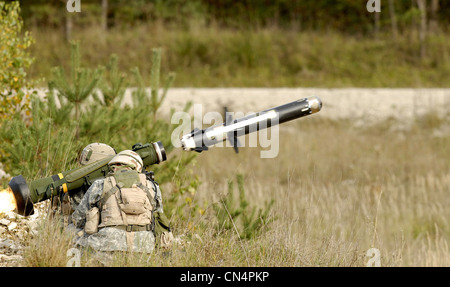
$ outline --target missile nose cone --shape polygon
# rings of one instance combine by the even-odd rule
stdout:
[[[312,113],[316,113],[320,111],[322,107],[322,102],[319,97],[315,96],[311,97],[309,97],[308,100],[309,106],[312,112]]]

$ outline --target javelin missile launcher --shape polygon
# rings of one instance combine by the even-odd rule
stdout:
[[[98,161],[67,171],[56,174],[49,177],[35,180],[31,182],[27,183],[24,177],[20,175],[13,177],[9,183],[9,187],[12,191],[14,195],[16,203],[16,213],[25,216],[34,214],[34,208],[33,204],[49,199],[53,196],[71,191],[75,191],[84,187],[88,187],[97,179],[106,176],[109,171],[108,162],[115,156],[111,155]],[[159,163],[167,159],[164,147],[161,142],[154,142],[156,143],[136,144],[131,148],[142,157],[144,167]]]

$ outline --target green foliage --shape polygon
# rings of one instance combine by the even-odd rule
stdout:
[[[0,149],[5,151],[2,159],[7,172],[13,175],[21,174],[28,179],[39,178],[76,167],[78,155],[82,148],[91,142],[102,142],[111,145],[118,151],[131,148],[134,143],[162,141],[168,155],[168,161],[157,166],[153,166],[157,181],[161,184],[176,180],[175,174],[182,175],[191,160],[195,159],[195,153],[179,159],[170,153],[173,149],[171,142],[171,133],[176,126],[157,113],[176,74],[169,74],[161,92],[159,88],[161,51],[157,49],[152,51],[153,57],[151,88],[149,92],[137,68],[134,73],[139,88],[134,91],[129,104],[123,104],[125,88],[128,84],[126,75],[118,71],[118,56],[112,55],[106,68],[98,67],[93,70],[82,67],[78,44],[71,43],[71,68],[70,79],[66,78],[64,69],[58,67],[53,69],[53,76],[49,82],[49,91],[44,100],[33,96],[31,124],[27,125],[17,113],[9,125],[0,131],[1,138]],[[193,185],[189,179],[181,183],[180,187]],[[101,77],[105,70],[106,78]]]
[[[71,104],[73,104],[75,111],[75,120],[78,121],[80,117],[80,106],[93,92],[100,80],[103,72],[103,68],[97,68],[92,72],[90,69],[81,67],[80,62],[79,44],[75,42],[71,42],[71,68],[70,79],[67,79],[63,69],[60,67],[56,67],[52,69],[52,74],[53,78],[49,82],[49,92],[57,92]]]
[[[251,206],[246,197],[244,185],[244,178],[242,174],[237,174],[237,181],[239,197],[236,201],[234,195],[234,185],[233,181],[228,181],[228,192],[226,196],[223,196],[218,204],[214,205],[215,212],[218,223],[217,227],[218,231],[225,230],[233,230],[239,233],[239,237],[243,239],[251,239],[260,235],[263,230],[268,228],[269,224],[275,219],[271,214],[272,207],[275,202],[273,198],[270,202],[266,202],[264,208],[259,208],[257,212],[257,206]]]
[[[65,169],[69,159],[69,155],[74,155],[74,152],[69,152],[73,148],[73,128],[69,125],[66,127],[58,127],[54,122],[52,118],[47,116],[48,107],[37,97],[33,97],[32,101],[31,118],[32,116],[31,124],[25,123],[18,113],[11,121],[9,125],[0,130],[0,136],[3,140],[0,143],[0,148],[5,151],[4,157],[2,158],[5,168],[13,175],[21,174],[31,179],[48,176],[53,171],[61,171]],[[55,140],[56,137],[61,140]]]
[[[98,94],[93,94],[96,96],[96,100],[107,107],[117,104],[121,103],[125,94],[127,74],[119,72],[118,63],[118,54],[111,54],[109,62],[106,69],[106,75],[100,85],[102,91],[103,99],[102,101],[98,96]]]
[[[169,73],[168,78],[162,92],[161,96],[158,96],[159,90],[160,73],[161,55],[161,49],[154,49],[153,52],[153,65],[154,67],[151,72],[151,98],[152,106],[154,106],[156,110],[160,107],[166,96],[169,88],[173,83],[175,78],[175,73]]]
[[[193,168],[188,168],[186,172],[179,172],[178,165],[175,168],[175,173],[171,181],[171,194],[164,199],[165,200],[164,207],[171,211],[171,216],[176,217],[179,221],[187,223],[192,232],[194,230],[199,226],[194,226],[193,223],[197,218],[198,215],[203,215],[207,207],[201,207],[196,197],[198,188],[200,186],[201,182],[198,175],[194,173]],[[191,166],[195,166],[195,161],[191,161]],[[206,206],[206,202],[203,203]]]
[[[23,26],[23,22],[20,16],[20,9],[18,1],[12,1],[8,3],[2,1],[0,4],[0,120],[12,118],[15,112],[23,111],[29,116],[29,109],[30,93],[24,89],[32,87],[26,78],[27,74],[26,69],[29,68],[33,61],[28,49],[34,41],[29,32],[27,30],[22,36],[21,31]],[[3,125],[0,121],[0,127]]]

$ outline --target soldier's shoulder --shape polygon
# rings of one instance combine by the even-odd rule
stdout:
[[[100,179],[96,179],[92,184],[90,188],[92,190],[102,189],[104,185],[105,178],[98,178]]]
[[[102,185],[106,179],[104,176],[103,178],[99,178],[94,181],[92,185]]]

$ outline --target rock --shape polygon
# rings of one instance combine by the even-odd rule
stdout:
[[[7,258],[11,261],[18,261],[23,259],[24,258],[20,255],[12,255]]]
[[[17,227],[17,223],[15,222],[11,222],[8,226],[8,230],[10,231],[15,229]]]
[[[24,230],[18,230],[20,231],[16,233],[16,235],[19,240],[19,242],[23,242],[28,234],[28,231]]]
[[[15,220],[17,216],[17,214],[13,211],[9,211],[5,212],[6,217],[10,220]]]
[[[6,260],[10,257],[4,254],[0,254],[0,262],[1,262],[8,261]]]
[[[18,242],[14,242],[14,244],[10,246],[10,250],[14,252],[17,252],[23,249],[23,246]]]
[[[34,236],[38,234],[40,225],[39,226],[39,221],[35,220],[33,221],[28,221],[26,224],[28,228],[29,232],[32,236]]]
[[[10,220],[6,219],[7,218],[4,218],[0,219],[0,225],[8,226],[10,224]]]
[[[14,242],[13,240],[9,239],[1,239],[0,244],[0,248],[13,248],[15,243]]]
[[[0,254],[0,262],[4,262],[19,261],[23,259],[24,258],[20,255],[10,255]]]
[[[2,235],[5,231],[6,233],[6,228],[2,226],[0,226],[0,235]]]

